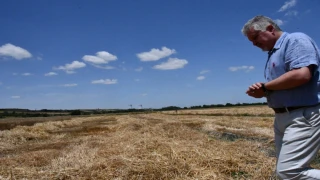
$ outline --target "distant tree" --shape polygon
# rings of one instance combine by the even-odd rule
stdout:
[[[164,107],[160,109],[162,110],[177,110],[182,108],[175,106],[167,106],[169,107]]]
[[[81,115],[81,111],[79,110],[74,110],[70,112],[70,115]]]
[[[234,105],[230,103],[226,103],[225,107],[226,106],[232,106]]]

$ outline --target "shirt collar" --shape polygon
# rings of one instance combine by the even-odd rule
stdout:
[[[280,49],[281,46],[284,40],[288,34],[287,32],[283,32],[279,38],[276,42],[276,44],[275,44],[273,49],[270,51],[269,50],[269,54],[272,54],[275,50]]]

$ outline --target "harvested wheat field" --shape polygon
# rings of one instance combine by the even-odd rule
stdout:
[[[243,108],[228,108],[229,114],[209,116],[211,110],[214,114],[216,110],[211,109],[204,113],[200,110],[187,111],[178,113],[162,112],[143,114],[112,115],[85,117],[78,117],[61,121],[53,121],[37,123],[32,126],[18,126],[9,130],[0,131],[0,179],[72,179],[79,180],[86,179],[145,180],[174,179],[178,180],[199,179],[247,179],[257,180],[270,179],[275,179],[273,173],[275,162],[273,144],[272,117],[260,117],[256,115],[257,110],[250,110],[251,107]],[[313,166],[320,168],[319,162],[315,162]],[[240,116],[243,112],[246,116]],[[261,113],[265,112],[260,108]],[[236,112],[233,116],[232,112]]]

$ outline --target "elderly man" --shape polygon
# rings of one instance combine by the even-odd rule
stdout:
[[[311,168],[310,165],[311,161],[315,159],[320,147],[320,89],[319,74],[320,52],[316,44],[310,37],[303,33],[291,33],[283,32],[273,20],[265,16],[256,16],[248,21],[243,27],[242,32],[253,44],[264,51],[268,52],[264,73],[266,82],[255,83],[250,86],[246,92],[249,96],[256,98],[266,97],[269,107],[273,109],[275,113],[274,126],[276,153],[277,160],[276,169],[277,175],[282,179],[302,179],[311,180],[320,179],[320,170]]]

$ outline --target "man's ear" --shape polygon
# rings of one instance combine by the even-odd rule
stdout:
[[[274,28],[271,24],[266,27],[266,31],[273,32],[274,32]]]

